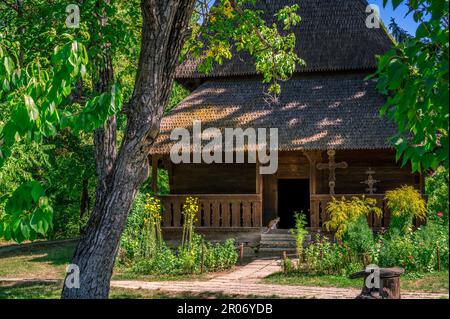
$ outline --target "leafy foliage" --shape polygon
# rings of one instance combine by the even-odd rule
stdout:
[[[183,205],[182,216],[183,214],[183,228],[181,246],[184,248],[188,248],[192,243],[194,231],[194,224],[197,220],[197,216],[199,211],[198,198],[191,197],[187,197],[185,202]]]
[[[177,274],[193,274],[201,272],[201,256],[203,250],[204,256],[204,270],[210,272],[223,270],[232,268],[236,264],[238,256],[236,250],[234,239],[229,239],[223,244],[217,243],[215,244],[207,243],[198,235],[194,235],[192,245],[187,249],[179,249],[175,252],[171,249],[164,245],[159,249],[155,257],[150,259],[140,259],[134,262],[132,266],[129,270],[133,273],[146,275],[151,274]]]
[[[143,247],[142,252],[142,258],[150,258],[154,257],[159,247],[162,243],[162,233],[161,229],[162,215],[162,209],[160,200],[154,197],[149,194],[146,194],[144,209],[144,224],[142,238],[142,243]]]
[[[0,235],[7,240],[12,239],[20,243],[26,239],[36,239],[38,234],[45,235],[51,226],[52,222],[52,208],[48,205],[48,200],[42,187],[39,182],[34,181],[30,181],[19,186],[8,200],[5,207],[6,214],[3,217],[0,223]]]
[[[327,222],[323,223],[327,230],[334,230],[336,239],[342,239],[347,233],[350,223],[356,222],[359,218],[364,218],[371,213],[375,215],[381,216],[382,212],[380,208],[376,206],[376,200],[364,197],[354,197],[348,200],[343,197],[340,201],[334,198],[327,204],[327,210],[330,214],[330,218]]]
[[[428,196],[427,204],[428,214],[428,219],[433,220],[442,219],[447,225],[449,221],[449,178],[448,170],[441,167],[439,169],[426,179],[426,193]]]
[[[391,18],[391,21],[389,25],[389,28],[392,34],[392,35],[397,42],[402,43],[410,39],[411,37],[406,30],[402,29],[397,23],[394,18]]]
[[[432,222],[427,225],[420,228],[412,234],[398,234],[400,233],[391,234],[387,237],[379,236],[380,248],[378,262],[381,267],[391,267],[395,266],[404,268],[410,272],[416,271],[425,272],[432,272],[441,269],[441,270],[448,269],[449,256],[448,255],[448,227],[435,222]]]
[[[81,27],[77,30],[68,30],[65,25],[67,3],[58,0],[50,6],[44,1],[33,2],[19,2],[15,5],[9,5],[7,1],[0,4],[0,19],[11,22],[0,28],[0,106],[7,112],[2,112],[0,119],[0,168],[10,156],[15,144],[45,143],[50,139],[57,138],[58,132],[67,127],[73,132],[82,131],[89,132],[98,127],[109,117],[120,109],[122,102],[122,94],[119,85],[113,85],[110,91],[96,94],[87,86],[82,84],[95,82],[97,62],[101,50],[100,45],[108,41],[112,51],[119,49],[124,42],[123,33],[112,32],[100,38],[96,32],[99,14],[107,11],[120,17],[121,6],[116,6],[113,1],[102,1],[103,6],[97,6],[98,1],[85,1]],[[63,216],[68,226],[73,220],[67,220],[67,215],[59,214],[58,218]],[[57,189],[52,196],[55,200],[61,192]],[[8,189],[1,197],[7,196],[12,192]],[[44,176],[48,183],[49,178]]]
[[[6,160],[17,161],[10,156],[19,146],[37,144],[44,145],[58,143],[69,135],[82,141],[83,150],[92,149],[92,140],[86,134],[101,126],[110,115],[117,115],[119,143],[126,123],[126,116],[119,112],[123,101],[131,99],[138,67],[137,63],[140,52],[140,36],[142,20],[139,0],[121,1],[107,1],[89,0],[78,3],[81,13],[80,28],[68,29],[65,24],[67,2],[61,0],[51,1],[36,0],[12,2],[0,1],[0,129],[0,165],[12,166]],[[256,58],[258,72],[263,74],[266,82],[274,82],[288,78],[292,74],[296,63],[303,63],[293,52],[295,41],[293,35],[282,36],[275,26],[266,26],[259,13],[243,8],[252,1],[245,0],[233,1],[219,1],[215,7],[206,6],[206,15],[195,13],[192,19],[192,37],[183,53],[205,57],[205,67],[213,61],[221,63],[222,57],[231,58],[232,47],[249,52]],[[78,215],[73,199],[81,193],[93,196],[93,156],[84,152],[79,156],[64,158],[65,154],[74,154],[69,148],[64,155],[58,153],[46,152],[54,161],[50,163],[56,171],[61,169],[71,177],[78,173],[79,178],[71,179],[59,172],[65,181],[70,181],[66,185],[54,178],[59,174],[45,166],[40,167],[36,164],[33,169],[45,169],[40,176],[31,173],[27,178],[15,180],[14,187],[18,187],[20,183],[37,179],[49,194],[49,203],[55,208],[54,229],[46,236],[65,236],[82,227],[83,219]],[[95,88],[101,70],[105,67],[105,55],[111,55],[115,79],[106,91],[98,92]],[[298,7],[284,7],[276,16],[284,32],[301,21],[296,13]],[[165,111],[169,112],[188,92],[179,85],[175,85],[172,94],[172,99]],[[14,188],[9,188],[0,194],[0,208],[11,194]],[[197,8],[205,7],[202,0],[197,2]],[[63,207],[69,203],[69,208],[66,213]],[[71,165],[77,168],[72,171],[67,169]],[[64,225],[68,225],[68,231],[63,230]],[[86,162],[84,168],[80,161]],[[274,91],[280,90],[274,85]],[[80,207],[80,216],[84,209]]]
[[[149,216],[153,215],[156,222],[160,217],[160,206],[158,200],[151,196],[142,193],[138,195],[128,219],[126,228],[121,239],[121,245],[119,253],[119,263],[125,266],[127,271],[138,274],[189,274],[201,272],[201,260],[202,252],[204,257],[204,271],[216,271],[232,268],[236,263],[238,257],[234,239],[229,239],[224,244],[218,243],[214,244],[207,242],[192,229],[190,244],[181,245],[176,249],[171,248],[161,239],[158,245],[154,245],[153,239],[149,234]],[[149,244],[152,247],[150,255],[148,252]]]
[[[391,213],[391,219],[389,227],[391,232],[396,231],[407,234],[412,232],[412,227],[414,218],[421,220],[425,220],[427,215],[425,202],[418,190],[411,186],[402,186],[400,188],[386,192],[385,198],[387,202],[386,205]]]
[[[209,9],[200,0],[198,14],[194,19],[192,26],[192,35],[184,50],[184,54],[201,60],[199,70],[208,73],[213,69],[214,63],[221,65],[224,59],[231,59],[234,51],[240,52],[245,51],[254,58],[257,72],[263,76],[265,83],[272,83],[268,91],[276,95],[281,93],[279,81],[288,79],[294,72],[297,66],[306,64],[303,60],[298,57],[294,50],[296,40],[293,33],[282,35],[276,24],[269,26],[262,17],[263,12],[247,9],[249,4],[255,3],[255,0],[221,0]],[[274,16],[286,33],[292,26],[297,25],[301,20],[297,13],[299,5],[285,6]],[[202,24],[196,18],[202,20]]]
[[[304,264],[300,264],[296,271],[305,272],[312,274],[332,274],[347,275],[355,271],[361,269],[363,265],[360,263],[352,261],[351,251],[347,246],[337,243],[331,242],[328,238],[318,235],[313,243],[308,246],[305,250]]]
[[[308,223],[307,220],[306,215],[303,213],[294,212],[295,225],[295,229],[290,230],[290,231],[294,236],[295,234],[296,244],[296,249],[298,258],[301,259],[303,255],[303,246],[305,237],[308,233],[308,232],[305,227],[306,227]]]
[[[413,172],[422,172],[430,169],[437,169],[441,164],[448,169],[449,161],[449,139],[448,132],[449,110],[449,48],[448,13],[449,4],[448,0],[415,0],[408,2],[409,10],[408,14],[413,16],[414,20],[419,24],[415,36],[397,43],[394,48],[379,58],[377,71],[375,75],[377,82],[377,87],[380,92],[388,96],[387,103],[381,108],[381,114],[397,124],[398,134],[392,139],[397,151],[396,160],[402,159],[402,165],[406,165],[410,161]],[[401,0],[392,0],[394,9],[407,1]],[[382,4],[386,5],[388,1],[384,0]]]

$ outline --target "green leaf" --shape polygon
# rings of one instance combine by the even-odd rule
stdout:
[[[34,202],[39,203],[39,199],[44,196],[45,196],[45,192],[40,183],[36,181],[32,181],[29,183],[31,190],[31,195],[34,201]]]
[[[393,7],[394,11],[403,1],[404,0],[392,0]]]
[[[27,219],[23,219],[22,221],[21,219],[20,227],[22,234],[25,239],[29,239],[30,238],[30,234],[31,230],[29,223]]]
[[[27,109],[28,115],[30,120],[35,121],[37,120],[39,116],[39,112],[36,106],[32,97],[28,95],[24,95],[24,99],[25,105]]]
[[[46,213],[40,209],[37,209],[35,213],[32,216],[30,221],[30,225],[33,230],[40,234],[45,235],[47,232],[49,228],[48,218],[46,217]]]
[[[425,22],[422,22],[418,27],[416,31],[416,38],[421,39],[421,38],[425,38],[429,36],[429,33],[426,25]]]
[[[14,68],[14,63],[12,59],[7,56],[5,58],[4,56],[3,63],[8,76],[10,76],[12,74],[15,67]]]

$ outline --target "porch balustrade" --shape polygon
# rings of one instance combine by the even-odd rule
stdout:
[[[163,219],[163,227],[181,227],[183,224],[183,204],[188,196],[194,197],[198,198],[199,210],[196,223],[197,227],[212,227],[234,228],[253,227],[257,228],[262,227],[262,199],[261,195],[255,194],[241,194],[237,195],[219,194],[198,194],[192,194],[186,195],[167,195],[161,196],[162,203],[164,208]]]

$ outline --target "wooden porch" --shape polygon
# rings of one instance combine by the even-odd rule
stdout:
[[[280,198],[279,181],[290,179],[307,181],[309,187],[305,189],[297,189],[292,192],[295,201],[296,194],[307,194],[306,198],[300,198],[302,203],[307,202],[304,209],[289,209],[289,214],[293,211],[302,211],[308,214],[308,226],[311,231],[325,231],[324,224],[330,217],[326,209],[328,203],[334,197],[338,199],[364,196],[375,199],[383,213],[381,217],[368,216],[369,225],[376,231],[389,225],[390,215],[384,199],[384,192],[403,184],[414,185],[423,192],[423,177],[412,174],[406,169],[400,169],[396,166],[392,152],[378,153],[363,151],[340,152],[335,156],[335,152],[328,152],[328,163],[323,152],[311,151],[309,152],[285,152],[279,154],[279,167],[277,173],[272,175],[259,175],[259,164],[251,166],[222,165],[173,165],[167,157],[151,156],[152,189],[154,194],[158,194],[157,183],[157,171],[160,164],[168,173],[171,194],[160,196],[164,208],[163,219],[163,228],[175,231],[183,226],[182,206],[188,196],[198,198],[200,207],[196,222],[196,227],[207,232],[253,232],[267,226],[268,221],[280,215],[280,202],[284,202],[286,197]],[[375,173],[376,181],[369,173]],[[376,167],[376,172],[372,172],[371,167]],[[373,185],[380,181],[380,185]]]
[[[163,227],[181,227],[183,223],[182,206],[188,196],[198,198],[199,208],[199,212],[196,219],[196,227],[215,228],[258,228],[262,227],[262,197],[258,194],[241,194],[237,195],[211,194],[190,194],[188,195],[166,195],[161,197],[164,209],[163,220]]]
[[[202,228],[232,228],[236,229],[249,228],[259,228],[263,227],[262,220],[263,213],[262,208],[262,196],[258,194],[243,194],[235,195],[213,194],[185,194],[181,195],[167,195],[161,196],[164,209],[163,220],[163,227],[170,227],[174,228],[181,227],[183,223],[182,210],[183,204],[188,196],[194,197],[198,198],[200,207],[196,222],[196,226]],[[309,228],[312,230],[324,230],[323,225],[329,218],[326,206],[333,196],[326,194],[310,195],[310,223]],[[368,218],[369,225],[375,230],[385,227],[389,224],[389,213],[386,208],[383,194],[364,195],[362,194],[338,194],[333,197],[338,198],[344,197],[347,198],[364,196],[375,199],[378,207],[382,209],[383,215],[379,217],[371,215]]]

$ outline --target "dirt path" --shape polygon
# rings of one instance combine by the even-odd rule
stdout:
[[[269,275],[281,271],[280,260],[266,259],[257,259],[244,266],[238,266],[234,271],[225,273],[219,274],[206,281],[167,281],[153,282],[133,280],[114,280],[110,283],[112,287],[133,289],[142,289],[152,291],[161,291],[175,294],[189,292],[195,294],[208,293],[220,293],[226,295],[256,296],[263,297],[296,298],[337,299],[353,299],[360,293],[360,289],[350,288],[341,288],[266,284],[261,282],[263,278]],[[56,282],[61,283],[61,280],[56,280],[43,276],[39,278],[0,278],[0,284],[4,283],[8,284],[17,283],[35,283]],[[412,292],[402,291],[402,298],[407,299],[422,299],[449,298],[448,294],[440,293]]]
[[[261,279],[271,274],[281,270],[278,260],[270,260],[258,259],[242,267],[238,267],[236,271],[216,277],[208,281],[149,282],[139,281],[112,281],[111,285],[114,287],[133,289],[157,290],[176,293],[189,292],[195,293],[212,292],[235,295],[268,297],[275,296],[282,298],[304,298],[327,299],[352,299],[360,293],[360,289],[347,288],[318,287],[277,285],[260,283]],[[402,299],[425,299],[448,298],[448,294],[438,293],[406,292],[402,292]]]

